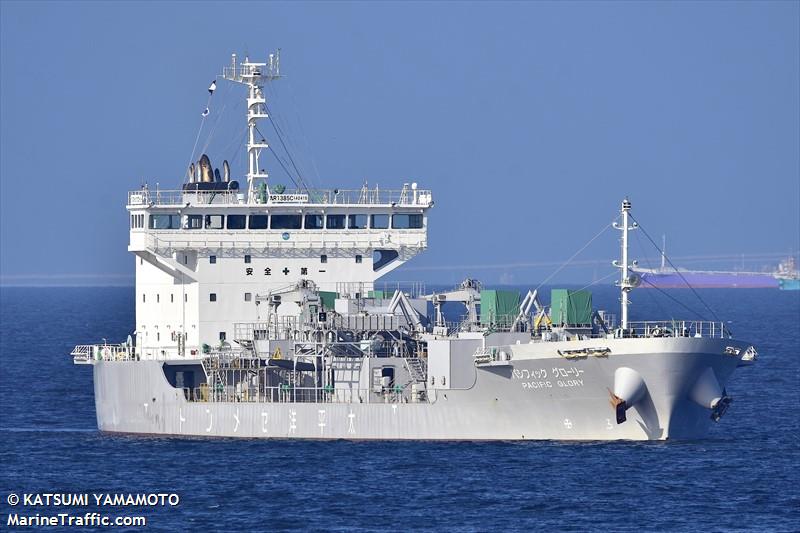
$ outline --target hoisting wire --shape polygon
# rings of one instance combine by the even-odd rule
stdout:
[[[210,114],[210,102],[214,92],[216,89],[216,79],[211,84],[208,89],[209,94],[206,106],[204,110],[201,114],[201,123],[199,128],[197,134],[192,151],[189,162],[186,166],[187,169],[193,163],[199,138],[203,129],[206,117]]]
[[[310,159],[313,170],[317,180],[321,182],[321,177],[306,134],[303,125],[295,96],[295,93],[288,78],[287,77],[286,83],[291,97],[294,114],[297,118],[297,123],[307,152]]]
[[[647,265],[648,269],[652,270],[652,266],[648,257],[647,256],[646,251],[641,238],[638,232],[634,232],[636,238],[636,242],[638,249],[645,261]],[[661,313],[665,316],[668,314],[665,308],[661,304],[658,298],[648,292],[649,296],[650,296],[652,301],[657,305]],[[691,311],[697,314],[695,311]]]
[[[704,306],[711,314],[714,319],[719,322],[722,322],[713,310],[701,297],[672,262],[654,241],[638,221],[631,215],[629,215],[638,225],[642,232],[650,242],[662,255],[687,286]]]
[[[289,178],[294,184],[297,189],[300,190],[300,186],[294,178],[276,151],[272,148],[271,144],[268,144],[268,148],[278,162],[281,167]],[[256,130],[263,139],[264,136],[256,126]]]
[[[618,275],[618,273],[616,272],[611,272],[611,273],[601,278],[595,280],[577,290],[584,290],[605,280],[614,276]]]
[[[233,84],[227,84],[227,87],[225,93],[222,97],[223,105],[221,110],[216,115],[216,120],[213,125],[211,130],[201,151],[202,153],[206,153],[208,147],[218,126],[222,120],[227,106],[227,98],[232,89]]]
[[[700,313],[694,309],[690,308],[690,307],[669,294],[662,289],[651,282],[645,278],[641,279],[643,281],[673,301],[688,311],[698,316],[705,321],[705,317]]]
[[[280,129],[274,120],[272,120],[272,114],[269,108],[265,102],[264,106],[267,112],[270,117],[270,123],[272,124],[278,138],[296,173],[298,178],[307,192],[310,192],[308,188],[305,184],[302,178],[302,175],[297,166],[295,162],[282,137]]]
[[[201,153],[205,153],[212,139],[216,129],[220,122],[220,119],[225,110],[226,106],[224,103],[223,106],[219,113],[216,115],[217,119],[214,124],[206,139],[205,143],[202,149],[201,148]]]
[[[611,227],[612,223],[609,223],[604,227],[581,248],[576,252],[568,259],[557,269],[552,273],[542,282],[536,287],[537,291],[562,270],[576,257],[581,253],[598,238],[610,227]]]
[[[272,122],[272,126],[276,133],[287,155],[291,158],[291,153],[300,153],[300,151],[293,141],[292,135],[290,135],[291,125],[283,114],[273,113],[271,108],[267,108],[267,104],[264,105],[267,112],[269,121]],[[279,99],[275,84],[268,84],[268,89],[269,95],[268,102],[278,101],[278,107],[282,107]],[[304,172],[301,181],[307,190],[309,187]],[[298,178],[300,176],[299,167],[292,161],[292,165],[297,171]]]

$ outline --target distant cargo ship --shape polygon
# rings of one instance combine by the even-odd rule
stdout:
[[[783,262],[777,271],[769,272],[719,271],[691,270],[666,266],[665,241],[662,245],[661,267],[652,269],[640,268],[635,268],[636,273],[641,277],[641,286],[647,288],[685,288],[689,286],[697,288],[783,288],[780,276],[784,264]],[[794,263],[790,258],[792,267]]]
[[[678,269],[637,269],[637,273],[641,276],[642,282],[641,287],[670,288],[685,288],[689,286],[696,288],[777,288],[781,285],[774,273],[765,272],[707,271],[698,271]]]
[[[778,270],[775,276],[777,278],[780,290],[800,290],[800,272],[797,267],[793,256],[789,258],[779,264]]]

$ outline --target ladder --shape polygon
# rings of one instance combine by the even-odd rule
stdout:
[[[416,357],[405,359],[411,378],[411,382],[424,383],[427,381],[427,367],[426,363],[423,359]]]

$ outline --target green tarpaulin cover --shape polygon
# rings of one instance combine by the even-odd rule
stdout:
[[[519,313],[520,294],[516,291],[490,290],[481,290],[480,315],[480,320],[482,325],[498,324],[506,325],[510,325]]]
[[[324,291],[319,291],[319,295],[323,306],[326,310],[330,311],[334,310],[335,306],[335,301],[339,296],[338,292]]]
[[[592,296],[590,291],[584,290],[551,289],[551,312],[550,316],[554,325],[587,325],[591,324],[592,309]]]

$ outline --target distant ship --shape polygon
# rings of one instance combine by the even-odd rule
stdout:
[[[779,264],[778,269],[775,276],[778,281],[780,290],[800,290],[800,272],[797,267],[793,256],[789,258]]]
[[[636,269],[643,282],[641,287],[662,288],[686,288],[690,286],[696,288],[783,288],[783,280],[777,279],[774,273],[764,272],[708,271],[700,271],[677,269],[668,269],[664,270],[656,269]]]
[[[661,264],[659,268],[635,268],[635,272],[641,277],[642,282],[641,287],[646,288],[685,288],[689,287],[698,288],[779,288],[779,282],[778,274],[774,272],[718,271],[692,270],[671,267],[666,265],[665,242],[662,247]]]

